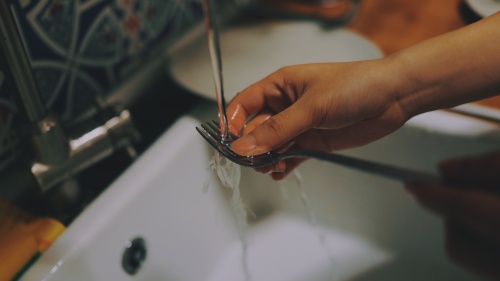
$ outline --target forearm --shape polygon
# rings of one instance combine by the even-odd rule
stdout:
[[[395,90],[394,97],[400,104],[408,119],[421,113],[433,110],[452,107],[461,104],[500,94],[500,13],[466,27],[425,41],[386,58],[395,82]]]

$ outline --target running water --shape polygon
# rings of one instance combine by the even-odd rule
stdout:
[[[226,105],[224,95],[222,64],[220,43],[219,36],[219,30],[216,15],[214,0],[203,0],[203,6],[208,39],[208,44],[210,55],[212,69],[212,73],[214,81],[219,114],[219,120],[221,125],[222,139],[224,141],[229,142],[229,136],[228,123],[226,111]]]
[[[218,178],[223,186],[230,189],[232,194],[230,202],[236,221],[239,238],[242,246],[242,266],[245,280],[248,281],[251,279],[248,264],[248,242],[245,234],[248,223],[247,219],[248,211],[247,213],[248,207],[243,203],[240,190],[241,170],[240,166],[230,161],[226,158],[216,151],[209,165],[209,168],[216,173]]]
[[[248,243],[245,234],[246,229],[248,225],[247,216],[247,208],[243,202],[241,196],[240,188],[241,170],[240,166],[228,160],[217,152],[216,152],[209,165],[209,168],[216,173],[220,181],[223,186],[230,189],[232,193],[230,203],[236,218],[238,232],[242,247],[242,263],[245,280],[249,281],[251,278],[248,266]],[[216,94],[216,99],[218,107],[218,115],[221,128],[222,138],[222,142],[227,143],[231,142],[229,131],[224,92],[221,52],[219,36],[219,30],[216,15],[214,0],[202,0],[205,18],[212,71]],[[309,203],[305,191],[302,186],[302,176],[295,170],[294,175],[299,187],[300,195],[302,203],[308,215],[311,225],[317,225],[316,216]],[[328,252],[331,261],[333,262],[333,258],[327,246],[324,234],[320,232],[319,236],[320,242]],[[284,196],[285,188],[281,187]],[[208,185],[203,189],[207,191]]]
[[[318,228],[318,236],[319,242],[323,249],[325,249],[327,255],[330,263],[332,264],[332,268],[335,268],[335,260],[334,255],[331,249],[328,245],[325,233],[323,229],[319,228],[316,214],[312,208],[305,189],[302,182],[303,179],[301,174],[296,168],[292,173],[293,178],[297,185],[299,193],[300,200],[304,208],[308,218],[311,225]],[[290,200],[290,196],[286,186],[283,181],[279,182],[279,187],[283,200],[287,201]],[[333,281],[338,279],[333,271],[329,279]]]
[[[232,197],[230,201],[236,220],[239,236],[242,246],[242,263],[244,275],[246,281],[250,281],[250,273],[248,268],[247,253],[248,245],[245,233],[247,226],[247,209],[242,200],[239,186],[241,177],[241,170],[240,166],[228,160],[217,152],[216,152],[209,166],[217,175],[223,186],[230,189],[232,193]],[[223,76],[218,24],[216,17],[216,12],[214,0],[202,0],[205,18],[205,23],[207,31],[208,43],[212,68],[212,73],[214,81],[218,111],[218,115],[221,126],[222,142],[227,144],[231,141],[230,138],[224,93]]]

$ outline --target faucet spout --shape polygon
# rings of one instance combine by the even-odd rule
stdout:
[[[0,0],[0,49],[5,55],[5,59],[12,79],[14,83],[22,104],[22,108],[29,122],[36,122],[41,120],[48,114],[40,97],[39,90],[32,73],[31,64],[28,57],[10,7],[6,0]]]
[[[70,148],[66,137],[57,118],[49,114],[43,103],[38,86],[34,78],[28,56],[10,6],[7,0],[0,0],[0,53],[3,53],[7,65],[6,74],[12,82],[17,95],[17,101],[20,113],[29,124],[31,143],[36,161],[49,164],[59,163],[67,159],[69,155]]]
[[[12,83],[20,121],[23,127],[18,129],[28,142],[31,149],[26,157],[21,157],[22,165],[22,172],[6,179],[8,184],[14,186],[18,183],[36,185],[37,189],[43,194],[62,183],[72,179],[76,174],[109,156],[120,149],[126,149],[132,159],[136,154],[132,143],[138,140],[140,136],[133,123],[130,114],[127,110],[118,111],[107,104],[99,104],[97,109],[100,113],[72,126],[79,130],[77,138],[68,126],[64,127],[58,118],[45,105],[39,88],[32,71],[31,61],[14,17],[13,7],[8,0],[0,0],[0,54],[7,67],[2,66],[5,75]]]
[[[32,166],[31,170],[42,192],[48,191],[57,184],[62,182],[77,173],[109,156],[114,152],[124,148],[129,152],[131,157],[136,156],[132,144],[140,139],[140,133],[136,130],[128,110],[124,110],[118,115],[110,119],[100,126],[92,130],[81,136],[70,141],[71,147],[70,157],[64,163],[57,165],[48,165],[41,163],[36,163]]]

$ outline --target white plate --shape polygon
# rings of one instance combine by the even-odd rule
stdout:
[[[471,8],[478,14],[483,17],[486,17],[491,15],[498,11],[500,11],[500,1],[498,0],[466,0],[466,1]]]
[[[222,32],[220,37],[224,78],[225,97],[228,102],[238,92],[283,66],[298,64],[320,62],[332,62],[362,60],[378,58],[382,56],[382,52],[368,40],[357,34],[343,29],[323,30],[317,24],[310,22],[274,22],[263,24],[256,24],[231,28]],[[170,71],[174,79],[183,86],[192,92],[211,99],[215,99],[215,87],[213,81],[206,36],[201,36],[186,46],[175,52],[172,56]]]

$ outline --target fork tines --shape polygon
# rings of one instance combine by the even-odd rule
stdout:
[[[212,129],[216,130],[221,137],[222,139],[222,133],[220,129],[220,122],[216,120],[212,120],[212,123],[214,124],[210,124],[210,122],[207,122],[209,126],[211,126]],[[236,140],[239,137],[229,132],[229,142]]]
[[[201,124],[202,129],[196,127],[197,131],[217,150],[227,157],[229,156],[233,156],[237,155],[229,149],[228,145],[230,142],[226,140],[223,140],[221,132],[218,126],[216,121],[212,121],[205,124]]]
[[[203,138],[208,141],[210,145],[218,151],[224,156],[228,159],[240,165],[250,167],[259,167],[264,166],[270,164],[273,160],[273,154],[268,154],[270,153],[254,156],[241,156],[232,151],[229,145],[231,141],[237,139],[236,135],[230,134],[230,140],[222,140],[222,134],[218,125],[220,124],[216,121],[212,120],[212,122],[208,122],[205,124],[201,124],[202,128],[196,127],[197,131],[201,134]]]
[[[216,122],[212,120],[212,122],[208,122],[205,124],[201,124],[201,125],[207,132],[209,134],[215,139],[219,141],[217,142],[221,142],[222,140],[222,134],[219,127],[214,123]]]
[[[196,127],[196,129],[202,136],[206,140],[215,148],[218,150],[220,149],[218,148],[221,144],[221,138],[219,133],[217,133],[217,130],[213,130],[212,127],[204,124],[200,124],[202,128],[198,127]]]

